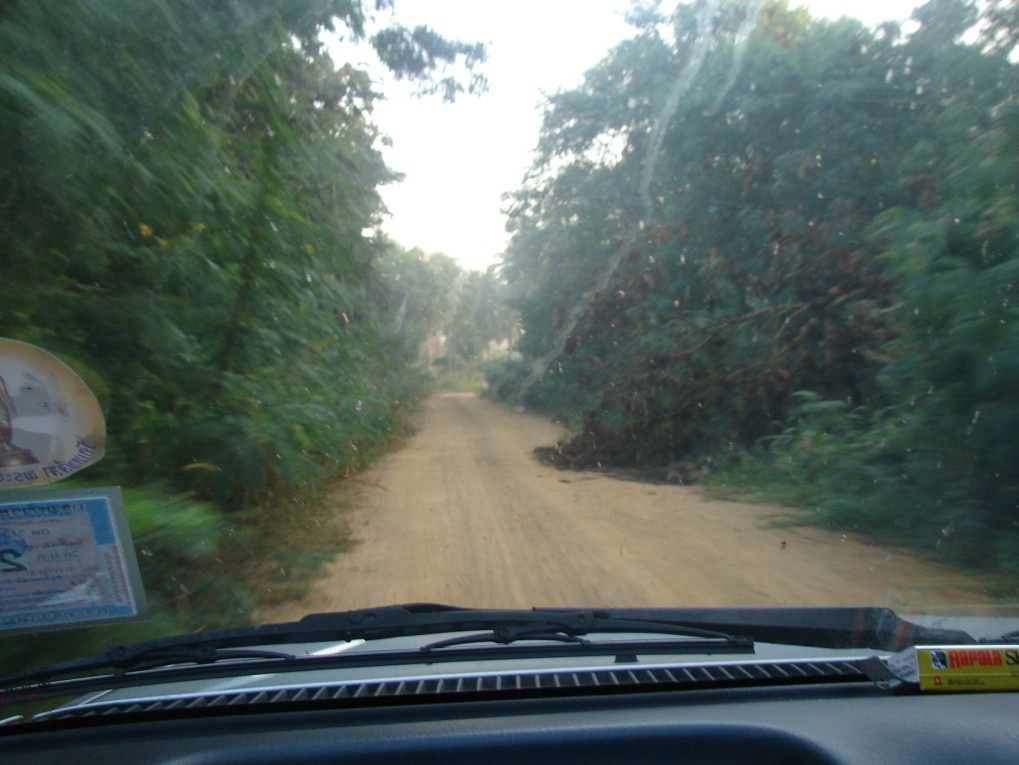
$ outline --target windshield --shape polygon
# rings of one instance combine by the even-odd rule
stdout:
[[[105,428],[104,452],[79,439],[79,456],[33,474],[63,407],[40,375],[0,375],[0,505],[22,502],[28,475],[72,493],[119,486],[149,617],[124,624],[0,632],[0,674],[102,650],[107,644],[393,604],[427,602],[486,608],[880,606],[917,619],[1008,615],[1019,567],[1019,142],[1016,2],[617,1],[482,3],[471,0],[92,0],[85,2],[11,0],[0,11],[0,336],[51,353],[92,391]],[[9,617],[57,578],[74,586],[50,606],[89,609],[104,590],[80,556],[53,552],[8,515],[0,516],[0,610]]]

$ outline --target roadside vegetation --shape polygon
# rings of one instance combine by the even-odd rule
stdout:
[[[382,160],[371,106],[381,96],[363,71],[330,58],[323,33],[363,40],[369,10],[390,5],[339,0],[98,0],[76,4],[15,0],[0,8],[0,274],[0,335],[39,345],[63,358],[95,389],[108,418],[107,456],[76,483],[122,485],[154,622],[52,635],[0,647],[0,670],[102,648],[107,642],[247,622],[257,603],[299,596],[316,564],[343,544],[323,490],[337,478],[356,474],[408,433],[408,415],[427,392],[486,389],[493,397],[548,411],[574,428],[578,437],[544,453],[557,464],[635,468],[781,499],[818,523],[852,529],[1006,577],[1019,568],[1019,302],[1019,70],[1019,3],[934,0],[917,11],[915,27],[819,21],[783,2],[750,3],[684,4],[668,19],[651,3],[633,6],[634,36],[610,52],[577,89],[550,95],[533,171],[509,202],[512,240],[501,268],[467,273],[448,257],[405,248],[376,233],[385,215],[377,189],[399,177]],[[484,89],[482,46],[445,40],[431,31],[389,27],[369,40],[391,70],[419,81],[423,94],[450,99]]]
[[[935,558],[1009,576],[1019,567],[1019,301],[1019,70],[1016,65],[1019,4],[935,0],[917,9],[911,28],[889,23],[871,30],[852,20],[822,21],[782,3],[721,2],[718,15],[704,20],[703,6],[681,5],[672,19],[645,5],[630,14],[636,32],[589,72],[581,87],[548,98],[536,163],[511,205],[512,239],[502,271],[524,332],[517,347],[524,358],[493,371],[489,386],[497,396],[551,412],[575,426],[576,438],[543,454],[561,465],[657,468],[769,495],[803,508],[815,521],[914,546]]]
[[[332,481],[360,471],[408,432],[407,416],[432,383],[426,349],[432,335],[455,332],[459,355],[488,340],[482,327],[456,328],[457,307],[494,277],[468,273],[447,257],[405,249],[377,233],[385,213],[377,189],[399,179],[378,152],[384,135],[371,119],[377,92],[365,72],[331,58],[324,36],[364,40],[370,13],[388,13],[390,3],[313,0],[214,2],[206,0],[101,0],[73,3],[26,1],[5,3],[0,13],[0,271],[3,275],[0,335],[35,344],[61,357],[92,385],[107,416],[108,441],[105,459],[69,485],[122,485],[153,617],[152,623],[49,635],[0,647],[0,671],[96,649],[113,640],[247,623],[257,602],[298,595],[319,562],[342,546],[323,493]],[[418,82],[423,97],[454,98],[484,90],[482,45],[447,40],[430,30],[389,26],[368,40],[391,71]],[[15,656],[15,644],[32,654]]]

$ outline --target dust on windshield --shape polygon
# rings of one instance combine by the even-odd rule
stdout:
[[[100,0],[78,4],[19,0],[0,9],[0,128],[1,336],[49,350],[92,388],[106,418],[106,456],[59,487],[120,486],[152,616],[150,622],[5,639],[0,661],[9,670],[144,637],[295,618],[313,612],[421,601],[488,607],[882,605],[910,614],[998,608],[1012,601],[1019,558],[1019,325],[1014,287],[1019,277],[1018,3],[945,0],[907,6],[898,18],[842,18],[826,3],[759,2],[571,4],[562,39],[592,31],[563,79],[514,91],[512,51],[529,50],[529,72],[558,55],[544,37],[510,39],[513,17],[476,3],[392,4],[316,0],[209,3],[205,0]],[[0,494],[10,500],[33,426],[32,387],[10,385],[0,400]],[[525,101],[473,128],[480,110],[513,98]],[[455,181],[468,165],[504,186]],[[16,573],[0,567],[0,609]],[[402,154],[420,135],[420,157]],[[528,111],[530,129],[510,121]]]

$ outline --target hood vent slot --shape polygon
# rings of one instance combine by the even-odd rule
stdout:
[[[286,686],[282,675],[280,686],[273,688],[102,702],[62,708],[36,715],[34,720],[62,720],[123,715],[139,715],[185,712],[195,710],[278,707],[282,705],[359,706],[383,703],[395,704],[424,700],[443,701],[627,692],[639,692],[825,683],[870,682],[863,658],[833,661],[791,661],[736,663],[709,665],[676,665],[565,671],[523,672],[329,683],[317,685]]]

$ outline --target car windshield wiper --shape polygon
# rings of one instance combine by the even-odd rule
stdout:
[[[155,668],[188,663],[205,664],[234,660],[268,659],[289,661],[297,658],[294,654],[280,651],[248,648],[219,648],[214,645],[202,643],[194,645],[158,647],[131,653],[129,659],[119,659],[117,655],[124,651],[124,646],[111,647],[106,654],[107,660],[104,666],[127,671],[142,671]]]
[[[295,670],[307,667],[427,663],[467,658],[492,659],[558,656],[581,647],[593,654],[672,653],[753,652],[753,641],[830,648],[860,648],[895,651],[917,643],[973,644],[977,641],[965,632],[927,628],[906,622],[887,608],[670,609],[666,608],[489,610],[461,608],[435,604],[413,604],[306,616],[297,622],[245,627],[111,646],[105,653],[57,663],[0,677],[0,703],[89,689],[153,683],[159,681]],[[630,640],[625,643],[608,642],[591,645],[565,637],[572,645],[535,645],[528,641],[513,645],[440,651],[437,644],[414,650],[349,652],[326,656],[303,656],[254,650],[258,646],[382,639],[411,636],[481,632],[498,635],[553,635],[579,637],[595,633],[656,633],[685,637],[672,640]],[[112,669],[112,674],[56,682],[60,678],[98,672]],[[464,639],[462,644],[480,642],[477,635]],[[159,670],[169,664],[191,665]]]
[[[753,639],[690,626],[665,618],[632,619],[625,616],[625,609],[612,613],[581,609],[489,610],[460,608],[433,604],[417,604],[344,612],[309,615],[296,622],[233,629],[171,637],[109,647],[105,653],[47,665],[40,668],[0,677],[0,702],[14,689],[20,690],[72,675],[104,670],[116,671],[106,678],[120,678],[130,673],[183,664],[207,665],[228,660],[244,659],[307,664],[406,663],[427,661],[423,656],[441,645],[436,644],[409,651],[386,651],[383,659],[377,651],[341,656],[302,656],[276,651],[255,650],[252,646],[382,639],[433,634],[487,630],[484,637],[473,635],[442,642],[449,646],[489,641],[507,645],[517,640],[551,640],[593,647],[590,641],[579,640],[579,636],[594,633],[654,633],[693,638],[651,643],[640,641],[619,642],[599,651],[609,654],[617,648],[629,656],[642,647],[646,653],[690,653],[753,652]],[[515,647],[513,656],[553,654],[548,650],[524,650]],[[485,658],[506,657],[489,651]]]
[[[506,645],[520,641],[548,641],[570,643],[587,646],[593,645],[595,641],[585,639],[580,635],[629,633],[656,634],[696,638],[678,643],[670,641],[669,646],[678,646],[681,652],[690,653],[700,649],[709,652],[736,651],[753,652],[753,639],[745,636],[737,636],[714,630],[703,629],[665,620],[647,620],[602,616],[595,616],[579,628],[565,620],[548,619],[524,624],[501,624],[486,632],[458,636],[426,645],[419,650],[427,652],[443,648],[486,642]],[[613,646],[621,645],[621,641],[616,641]]]

